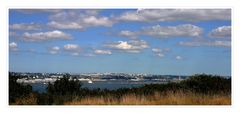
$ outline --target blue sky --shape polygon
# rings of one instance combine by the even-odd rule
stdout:
[[[74,73],[97,72],[113,72],[136,73],[163,74],[190,75],[198,73],[216,74],[223,75],[231,75],[231,9],[123,9],[32,9],[9,9],[9,70],[20,72],[69,72]]]

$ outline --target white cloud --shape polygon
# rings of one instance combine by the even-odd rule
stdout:
[[[162,57],[166,56],[162,53],[158,53],[157,56]]]
[[[200,37],[203,32],[202,28],[199,27],[194,25],[188,24],[182,24],[184,25],[172,26],[162,26],[158,25],[150,27],[147,27],[143,28],[141,32],[139,32],[139,34],[144,35],[152,36],[154,37],[161,38],[178,37]]]
[[[33,41],[31,42],[38,41],[45,41],[50,40],[63,39],[67,40],[72,38],[72,36],[71,35],[58,30],[53,30],[55,31],[45,32],[32,33],[26,32],[22,35],[24,36],[22,36],[25,41]]]
[[[203,33],[203,29],[197,26],[190,24],[181,24],[183,25],[171,26],[163,26],[157,25],[148,27],[144,27],[140,29],[142,30],[136,31],[123,30],[117,33],[117,35],[123,37],[127,37],[131,39],[137,39],[137,37],[142,36],[149,36],[159,38],[164,38],[181,37],[195,37],[193,38],[201,37],[201,36]]]
[[[142,10],[130,11],[124,12],[124,13],[117,17],[115,17],[115,20],[122,21],[130,21],[149,22],[154,22],[173,21],[200,21],[219,20],[230,20],[231,18],[231,10],[229,9],[140,9]]]
[[[9,49],[13,51],[17,51],[18,50],[18,46],[17,43],[13,42],[12,41],[9,45]]]
[[[182,46],[197,46],[195,47],[200,46],[213,46],[222,47],[226,47],[230,48],[231,46],[231,41],[193,41],[191,42],[179,42],[178,44]]]
[[[182,60],[184,58],[180,56],[176,56],[176,58],[175,56],[176,60]]]
[[[65,46],[63,47],[65,51],[69,53],[74,56],[76,56],[80,55],[81,49],[79,45],[77,44],[65,44],[67,45],[63,45]]]
[[[15,42],[11,42],[9,45],[10,48],[17,48],[17,44]]]
[[[53,28],[62,29],[79,29],[81,30],[90,27],[94,27],[101,26],[110,27],[113,25],[113,21],[108,18],[110,17],[99,16],[98,14],[98,10],[67,10],[60,12],[50,16],[51,23],[50,21],[47,25]]]
[[[122,37],[128,37],[126,38],[136,39],[138,35],[138,33],[136,32],[134,32],[126,30],[123,30],[119,32],[118,35]]]
[[[55,47],[51,47],[49,50],[49,53],[54,54],[56,54],[60,52],[60,47],[56,46],[53,46]]]
[[[115,49],[120,51],[132,53],[138,53],[142,51],[144,49],[149,47],[147,42],[143,40],[133,40],[129,41],[120,41],[111,43],[105,44],[105,47],[112,48],[110,49]]]
[[[119,42],[116,46],[115,44],[115,48],[120,49],[126,50],[131,49],[132,49],[133,46],[127,42],[123,41],[119,41]],[[113,47],[114,47],[114,46],[113,45]]]
[[[231,41],[215,41],[209,44],[211,46],[218,46],[227,47],[231,47]]]
[[[93,52],[96,54],[102,54],[111,55],[113,53],[109,50],[100,50],[98,49]]]
[[[20,24],[15,24],[9,25],[9,28],[13,30],[41,30],[42,26],[40,24],[32,23],[18,23]]]
[[[82,28],[84,27],[79,24],[75,22],[65,22],[67,23],[63,22],[64,23],[52,21],[47,24],[47,25],[53,28],[62,29],[84,29]]]
[[[206,43],[204,42],[200,42],[196,41],[184,42],[182,41],[178,43],[179,45],[184,46],[200,46]]]
[[[86,26],[102,26],[111,27],[113,23],[110,21],[108,17],[100,17],[91,16],[83,18],[83,24]]]
[[[156,55],[160,57],[164,57],[166,52],[169,52],[171,50],[168,48],[163,48],[165,49],[157,48],[152,48],[152,52]]]
[[[213,30],[209,33],[209,37],[216,38],[231,38],[231,26],[223,26],[219,27]]]
[[[72,50],[78,50],[80,48],[79,45],[75,44],[66,44],[65,46],[64,44],[64,49],[67,50],[71,51]]]
[[[161,53],[163,50],[159,48],[152,48],[152,51],[155,53]]]

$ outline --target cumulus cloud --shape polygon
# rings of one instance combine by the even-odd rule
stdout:
[[[76,56],[80,55],[81,49],[79,45],[77,44],[65,44],[67,45],[63,45],[65,46],[63,47],[65,51],[71,54],[72,55]]]
[[[226,47],[230,48],[231,46],[231,41],[192,41],[190,42],[179,42],[178,44],[182,46],[196,46],[194,47],[201,46],[213,46],[222,47]]]
[[[223,26],[219,27],[213,30],[209,33],[209,37],[216,38],[231,38],[231,26]]]
[[[155,53],[161,53],[162,51],[162,49],[158,48],[152,48],[152,51]]]
[[[110,21],[108,17],[100,17],[98,18],[94,16],[88,16],[90,17],[83,18],[83,23],[87,25],[84,26],[105,26],[109,27],[112,26],[112,22]]]
[[[202,28],[199,27],[194,25],[188,24],[182,24],[184,25],[170,26],[162,26],[158,25],[150,27],[146,27],[142,29],[142,30],[139,34],[152,36],[154,37],[161,38],[178,37],[200,37],[203,32]]]
[[[109,50],[102,50],[96,49],[98,50],[94,50],[95,55],[96,54],[100,54],[111,55],[113,53]]]
[[[217,46],[230,47],[231,47],[231,41],[215,41],[210,45]]]
[[[65,40],[72,39],[72,36],[71,35],[58,30],[53,30],[55,31],[43,32],[33,33],[25,32],[22,37],[23,37],[24,42],[25,41],[29,41],[33,42],[38,41],[45,41],[52,40],[63,39]]]
[[[41,30],[42,26],[40,24],[34,23],[20,23],[18,24],[13,24],[9,25],[9,28],[12,30]]]
[[[175,56],[176,60],[182,60],[184,58],[181,56],[176,56],[176,58]]]
[[[152,48],[152,52],[156,55],[160,57],[164,57],[166,52],[169,52],[171,50],[168,48],[163,48],[165,49],[157,48]]]
[[[53,28],[62,29],[83,29],[83,26],[75,22],[60,22],[52,21],[47,24],[47,25]]]
[[[107,48],[118,50],[124,52],[135,53],[139,53],[144,49],[149,47],[147,42],[143,40],[131,40],[129,41],[121,41],[110,43],[105,44],[105,47],[109,47]]]
[[[64,49],[67,50],[69,50],[70,51],[79,49],[79,45],[75,44],[66,44],[65,46],[64,44]]]
[[[138,33],[137,32],[133,32],[128,30],[123,30],[118,33],[118,35],[122,37],[128,37],[126,38],[136,39],[138,35]]]
[[[51,47],[49,50],[49,53],[54,54],[56,54],[60,52],[60,47],[56,46],[53,46],[55,47]]]
[[[13,42],[12,41],[9,45],[10,48],[17,48],[17,43]]]
[[[12,51],[17,51],[18,50],[18,46],[17,43],[13,42],[12,41],[9,45],[9,49]]]
[[[148,27],[144,27],[140,29],[142,30],[136,31],[123,30],[117,33],[117,35],[123,37],[127,37],[131,39],[137,39],[137,37],[142,36],[149,36],[157,38],[164,38],[181,37],[195,37],[193,38],[201,37],[201,36],[203,33],[203,29],[197,26],[190,24],[181,24],[183,25],[171,26],[163,26],[157,25]]]
[[[157,53],[159,54],[155,54],[160,57],[162,57],[166,56],[162,53]]]
[[[78,29],[82,30],[89,27],[95,27],[100,26],[111,27],[113,24],[113,22],[109,17],[101,16],[98,15],[98,10],[65,10],[63,11],[50,16],[51,23],[50,21],[47,25],[52,28],[63,29]]]
[[[219,20],[230,20],[231,18],[231,9],[140,9],[142,10],[130,11],[124,12],[124,13],[117,17],[115,17],[115,20],[122,21],[130,21],[149,22],[154,22],[173,21],[200,21]]]

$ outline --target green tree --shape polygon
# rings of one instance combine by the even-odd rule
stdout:
[[[197,74],[180,83],[183,86],[188,89],[192,90],[196,92],[207,93],[224,93],[228,94],[231,93],[231,78],[228,79],[220,76],[209,75],[205,74]]]
[[[47,92],[52,95],[69,95],[78,94],[80,91],[82,85],[79,80],[68,80],[70,79],[70,75],[68,74],[66,75],[64,75],[63,78],[61,78],[56,81],[52,84],[49,83],[48,87],[47,88]],[[76,79],[75,77],[74,79]]]

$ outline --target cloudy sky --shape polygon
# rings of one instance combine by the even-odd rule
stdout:
[[[190,75],[198,73],[204,73],[226,75],[231,75],[231,9],[9,9],[9,70],[23,72],[70,72],[74,73],[93,72],[113,72],[136,73]]]

